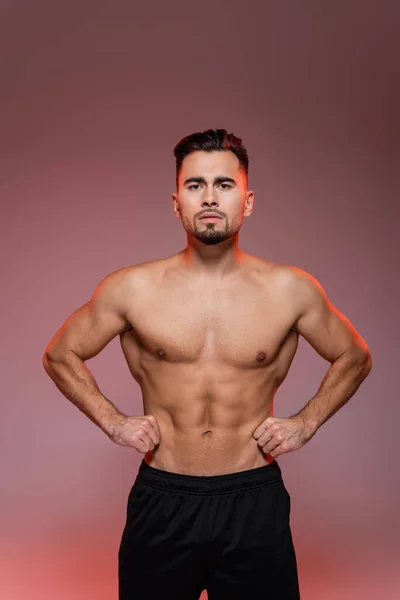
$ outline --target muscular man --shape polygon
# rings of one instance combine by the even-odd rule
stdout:
[[[244,599],[296,600],[300,597],[296,559],[290,527],[290,498],[276,457],[299,449],[313,437],[320,426],[351,398],[371,369],[371,355],[363,338],[331,302],[315,278],[298,267],[274,263],[240,251],[237,237],[244,218],[253,212],[254,192],[248,189],[248,155],[240,139],[220,128],[189,135],[176,145],[176,192],[172,194],[175,217],[181,220],[187,235],[187,248],[170,257],[122,268],[105,277],[96,288],[91,299],[70,316],[48,344],[43,359],[44,367],[62,393],[118,444],[132,447],[144,455],[128,498],[127,517],[119,551],[119,600],[153,600],[163,597],[179,600],[198,600],[202,590],[207,588],[209,600]],[[286,418],[273,418],[274,395],[286,376],[297,350],[299,333],[331,364],[315,396],[296,414]],[[84,362],[98,354],[117,334],[130,371],[142,390],[144,415],[130,416],[121,413],[101,392]]]

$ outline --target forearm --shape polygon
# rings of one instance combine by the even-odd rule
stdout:
[[[324,423],[343,406],[344,406],[357,390],[368,374],[372,366],[371,357],[367,355],[363,357],[357,356],[349,351],[345,353],[332,363],[320,385],[318,392],[296,415],[302,418],[311,435],[315,433],[320,426]]]
[[[43,365],[47,373],[64,396],[70,401],[93,422],[97,425],[108,435],[112,435],[113,431],[121,416],[125,416],[102,394],[93,376],[85,364],[76,354],[71,351],[67,351],[53,357],[45,355],[43,358]]]

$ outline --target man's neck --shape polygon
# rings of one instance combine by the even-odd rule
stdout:
[[[238,239],[236,235],[229,239],[214,245],[207,245],[194,238],[188,238],[188,245],[181,253],[183,266],[190,270],[193,275],[200,277],[208,277],[215,278],[216,280],[225,278],[237,272],[241,267],[245,254],[238,247]]]

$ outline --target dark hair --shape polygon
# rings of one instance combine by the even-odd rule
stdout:
[[[247,150],[242,143],[242,139],[238,138],[232,133],[228,134],[227,129],[209,129],[203,132],[196,132],[181,139],[174,149],[174,155],[176,159],[176,185],[178,190],[178,179],[183,160],[191,152],[200,150],[205,151],[232,151],[237,157],[241,167],[244,171],[246,175],[246,179],[248,182],[248,174],[249,162]]]

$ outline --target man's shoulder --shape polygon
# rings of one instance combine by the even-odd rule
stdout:
[[[290,298],[295,306],[305,298],[310,297],[318,297],[321,293],[322,287],[320,283],[314,276],[304,269],[294,265],[279,263],[258,259],[257,270],[259,277],[269,292],[273,295],[284,298],[286,302]]]
[[[272,262],[270,261],[265,261],[265,273],[273,276],[276,283],[281,285],[284,287],[297,286],[303,282],[306,282],[312,280],[316,281],[312,275],[305,270],[297,266],[289,264]]]
[[[278,290],[278,294],[284,303],[289,303],[293,311],[297,314],[304,310],[304,306],[316,305],[326,302],[327,299],[325,291],[318,279],[307,271],[299,267],[293,265],[281,264],[276,269],[275,289]]]
[[[306,298],[314,298],[320,294],[321,286],[315,277],[302,268],[294,265],[278,263],[273,263],[270,261],[265,261],[265,265],[261,265],[262,279],[266,290],[270,296],[275,298],[279,305],[285,306],[291,311],[293,315],[297,315]],[[298,334],[294,324],[290,329]]]
[[[272,279],[278,285],[287,286],[294,285],[298,280],[307,275],[305,271],[298,267],[293,265],[275,262],[252,255],[248,255],[252,265],[253,269],[263,277],[269,281]]]
[[[169,263],[169,258],[160,258],[162,259],[150,260],[122,267],[111,272],[102,280],[111,287],[127,290],[137,289],[151,282],[154,282],[158,274],[161,274]]]

